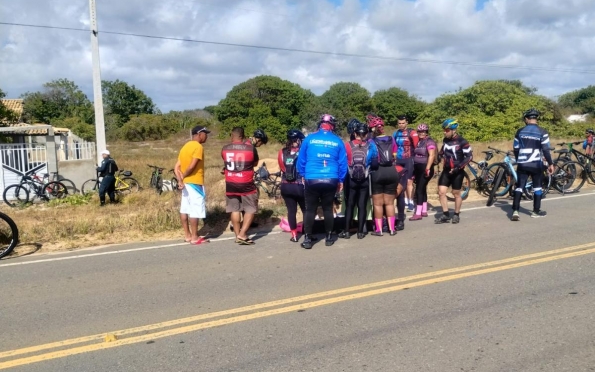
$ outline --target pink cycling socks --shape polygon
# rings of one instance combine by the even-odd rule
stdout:
[[[422,213],[427,213],[427,202],[423,202],[422,209]]]
[[[387,217],[388,221],[389,229],[391,231],[395,231],[395,218],[394,216],[392,217]]]
[[[423,208],[423,206],[419,205],[416,206],[416,210],[415,214],[417,215],[421,215]]]
[[[382,218],[378,219],[374,219],[376,227],[376,231],[381,233],[382,231]]]

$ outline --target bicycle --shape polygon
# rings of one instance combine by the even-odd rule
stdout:
[[[55,181],[44,183],[42,178],[35,175],[32,177],[28,175],[24,175],[18,184],[14,184],[6,187],[3,193],[3,198],[6,204],[12,207],[16,207],[23,206],[29,203],[33,203],[36,198],[45,201],[58,198],[58,199],[66,197],[68,191],[65,185],[60,182]]]
[[[76,186],[74,182],[69,179],[64,178],[60,176],[58,172],[52,172],[48,174],[43,174],[43,178],[48,180],[48,182],[50,182],[55,181],[60,182],[66,185],[68,191],[73,194],[77,192]],[[52,176],[50,179],[50,175]]]
[[[0,212],[0,259],[10,254],[18,244],[19,232],[16,224],[12,218],[5,214]]]
[[[170,173],[174,174],[173,178],[172,176],[170,183],[171,182],[172,191],[180,191],[178,187],[178,181],[176,177],[175,177],[175,173],[174,169],[170,169],[168,172],[168,174]]]
[[[115,187],[115,192],[119,194],[123,194],[133,192],[138,192],[140,189],[140,185],[137,180],[132,177],[132,171],[120,170],[115,176],[116,180]],[[85,195],[93,193],[98,193],[101,180],[101,178],[98,174],[97,178],[87,180],[83,184],[81,188],[81,193]]]
[[[554,162],[565,162],[572,161],[572,156],[576,157],[576,161],[583,165],[585,169],[587,175],[591,182],[595,183],[595,157],[586,154],[574,149],[574,145],[579,145],[583,143],[580,140],[579,142],[565,143],[560,143],[556,146],[567,146],[567,149],[561,149],[553,151],[558,154],[558,156]]]
[[[583,155],[572,148],[572,144],[569,148],[564,148],[552,151],[558,154],[558,156],[554,161],[554,171],[552,175],[553,181],[553,187],[562,194],[568,194],[578,192],[582,187],[586,181],[587,173],[584,166],[580,162],[570,160],[572,155],[576,151],[579,155]],[[565,144],[557,144],[561,146]],[[574,183],[578,180],[577,184]]]
[[[164,168],[152,165],[146,165],[154,170],[152,172],[151,174],[150,185],[151,188],[155,188],[158,194],[162,194],[163,190],[163,182],[162,175]]]
[[[280,198],[280,188],[281,182],[279,179],[281,175],[281,172],[276,172],[271,175],[268,171],[264,162],[262,166],[254,172],[254,182],[257,189],[258,197],[260,197],[261,190],[265,192],[269,198],[273,198],[276,199]],[[272,175],[275,178],[271,178]]]

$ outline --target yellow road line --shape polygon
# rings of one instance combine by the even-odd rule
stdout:
[[[502,271],[561,259],[575,257],[595,253],[595,248],[545,257],[489,268],[481,269],[393,286],[371,290],[335,297],[274,309],[201,323],[195,324],[128,338],[107,343],[107,342],[93,344],[12,360],[0,363],[0,370],[23,365],[65,357],[95,351],[108,349],[138,343],[200,330],[276,315],[332,304],[384,294],[417,287]]]
[[[365,290],[373,288],[438,276],[479,269],[487,267],[552,255],[588,248],[595,246],[595,242],[515,257],[477,264],[425,273],[383,281],[322,292],[273,301],[226,310],[162,322],[131,328],[65,340],[8,351],[0,352],[0,359],[20,355],[94,341],[103,339],[106,334],[113,334],[117,336],[121,336],[160,329],[219,317],[226,316],[299,302],[351,292]]]

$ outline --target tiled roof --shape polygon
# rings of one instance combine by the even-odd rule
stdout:
[[[2,99],[1,101],[8,109],[12,111],[19,117],[22,115],[23,111],[23,99]]]
[[[1,133],[12,134],[37,135],[48,135],[47,124],[32,124],[34,125],[23,123],[13,123],[6,126],[11,127],[16,129],[13,131],[4,131]],[[65,134],[71,131],[67,128],[57,128],[53,127],[54,134]],[[23,127],[28,128],[23,130]]]

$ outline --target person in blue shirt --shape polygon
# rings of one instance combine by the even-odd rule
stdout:
[[[517,164],[517,169],[518,179],[514,194],[512,221],[520,221],[519,213],[522,191],[525,187],[529,177],[533,179],[533,187],[534,193],[532,218],[545,217],[547,212],[540,210],[541,205],[542,193],[543,157],[548,165],[548,172],[552,175],[554,168],[549,145],[550,141],[548,133],[545,129],[538,126],[537,121],[539,113],[536,109],[531,108],[522,115],[526,125],[517,131],[514,140],[514,152]]]
[[[312,249],[312,231],[317,207],[320,203],[323,210],[326,235],[325,246],[331,246],[334,242],[332,235],[334,225],[333,204],[335,193],[342,191],[344,180],[348,170],[347,157],[345,147],[341,139],[333,132],[337,123],[333,115],[323,114],[318,124],[318,131],[306,137],[301,146],[297,164],[298,173],[304,178],[306,211],[304,217],[304,240],[301,246],[306,249]]]

